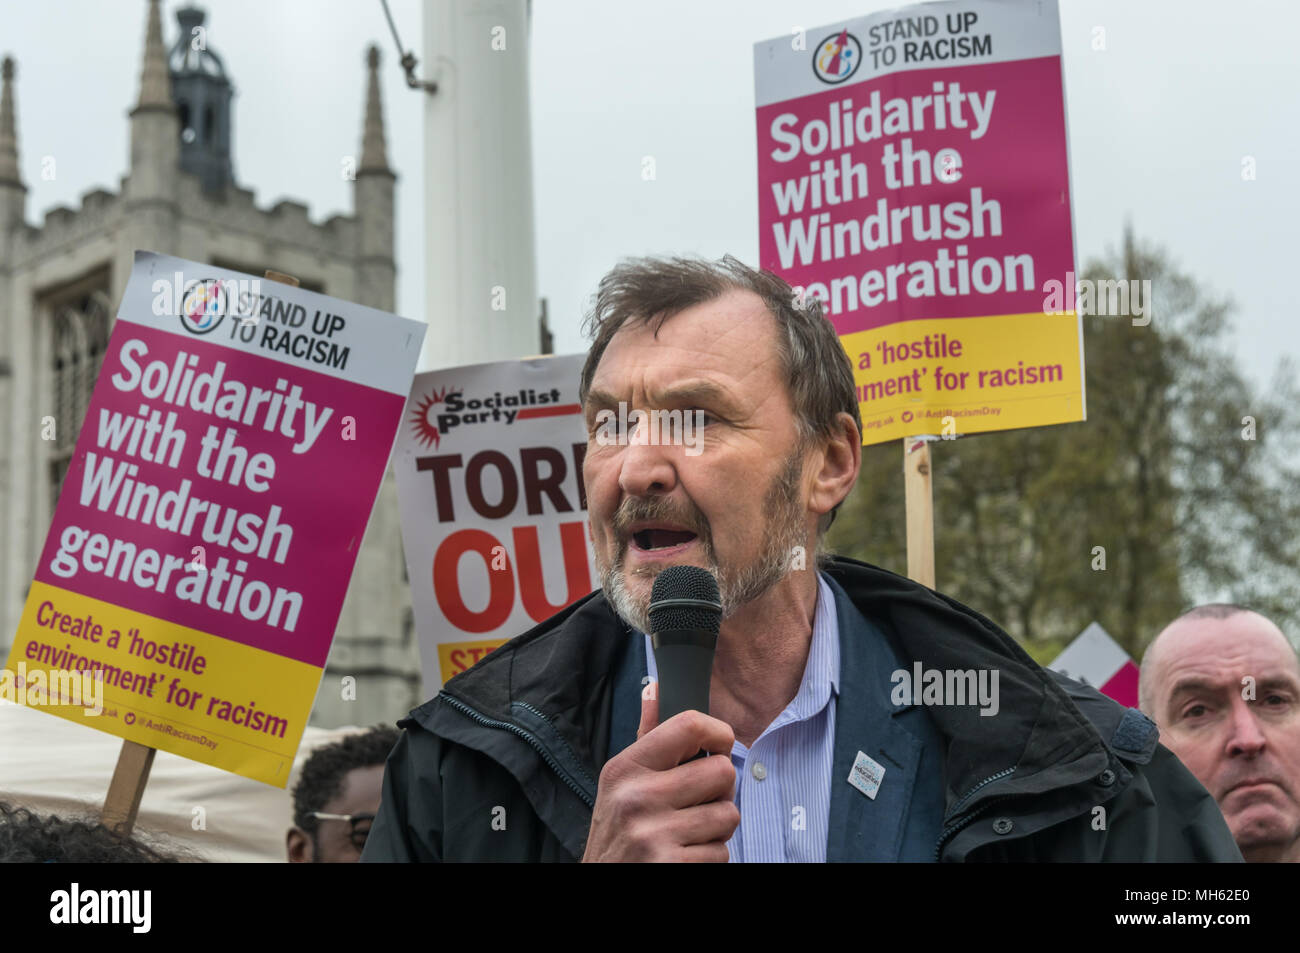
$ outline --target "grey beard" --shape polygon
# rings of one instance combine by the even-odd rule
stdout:
[[[799,497],[799,478],[802,472],[802,454],[796,451],[765,496],[763,510],[771,522],[763,551],[754,562],[738,569],[720,568],[709,536],[700,535],[708,570],[717,581],[724,620],[728,619],[743,606],[761,596],[787,575],[792,562],[795,548],[803,545],[805,540],[804,513]],[[600,557],[595,558],[606,600],[626,623],[642,633],[650,633],[649,612],[650,593],[639,599],[628,590],[624,580],[625,547],[611,565],[603,566]],[[808,554],[805,564],[816,567],[815,554]],[[656,575],[657,571],[647,570],[637,574]]]

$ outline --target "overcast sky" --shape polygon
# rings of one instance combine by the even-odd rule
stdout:
[[[1230,5],[1188,0],[1063,0],[1061,7],[1078,260],[1081,264],[1119,242],[1125,219],[1212,291],[1234,298],[1237,353],[1255,379],[1268,378],[1280,354],[1300,355],[1300,331],[1286,287],[1296,274],[1297,240],[1286,224],[1300,221],[1300,68],[1293,41],[1300,32],[1300,3],[1239,0]],[[622,256],[657,253],[734,254],[752,263],[758,258],[752,43],[898,5],[864,0],[658,0],[654,3],[536,0],[533,13],[533,114],[539,294],[548,297],[557,352],[581,351],[580,315],[600,276]],[[340,176],[341,158],[359,153],[366,44],[378,41],[385,54],[384,90],[390,161],[398,173],[398,311],[424,318],[420,94],[405,88],[379,0],[209,0],[209,45],[222,56],[235,83],[235,170],[239,184],[255,189],[261,207],[288,196],[309,204],[313,221],[351,210],[350,185]],[[134,0],[52,0],[40,3],[6,3],[0,17],[0,51],[18,58],[19,146],[31,222],[96,186],[117,190],[129,155],[127,111],[137,95],[146,6]],[[404,44],[421,56],[419,0],[389,0]],[[169,46],[177,36],[173,2],[166,2],[164,29]],[[641,179],[642,156],[655,156],[657,180]],[[1242,181],[1242,157],[1255,157],[1257,180]],[[55,178],[40,176],[44,156],[55,157]],[[1095,27],[1105,28],[1105,51],[1092,49]]]

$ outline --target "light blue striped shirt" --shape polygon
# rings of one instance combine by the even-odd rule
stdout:
[[[730,862],[825,862],[834,742],[835,710],[840,664],[839,629],[834,596],[824,577],[818,573],[819,591],[813,619],[811,645],[802,681],[795,697],[748,749],[737,740],[730,755],[736,768],[735,802],[742,818],[728,845]],[[657,680],[657,668],[650,639],[646,636],[647,675]]]

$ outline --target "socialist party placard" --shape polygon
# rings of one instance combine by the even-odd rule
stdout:
[[[755,44],[761,265],[821,302],[853,363],[866,444],[916,434],[962,434],[1084,420],[1082,328],[1073,309],[1074,259],[1059,21],[1056,0],[955,0],[887,11]]]
[[[582,472],[588,437],[577,393],[584,354],[480,364],[420,374],[413,385],[394,453],[404,547],[421,652],[425,692],[432,697],[446,681],[510,639],[524,632],[595,589]]]
[[[424,324],[272,281],[158,254],[138,252],[4,673],[11,697],[104,731],[281,787],[285,785],[315,696],[365,528],[387,464],[424,335]],[[66,704],[78,677],[98,679],[98,705]]]

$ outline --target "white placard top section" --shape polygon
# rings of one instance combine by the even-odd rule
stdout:
[[[230,348],[406,397],[426,330],[425,323],[267,279],[153,252],[136,251],[133,270],[117,316],[119,320]]]
[[[894,73],[927,68],[1007,62],[1062,54],[1057,0],[948,0],[888,10],[755,43],[756,107],[761,107],[837,88],[844,89]]]

